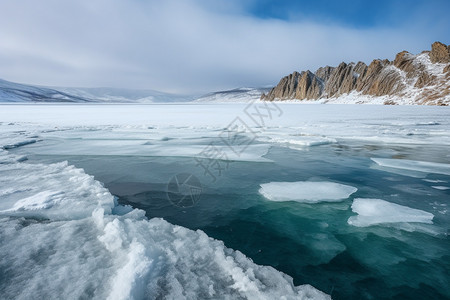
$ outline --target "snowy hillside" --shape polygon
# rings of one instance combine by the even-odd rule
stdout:
[[[0,79],[0,102],[89,102],[93,100],[76,95],[71,95],[67,93],[63,92],[57,90],[52,88],[40,87],[16,83],[11,82]]]

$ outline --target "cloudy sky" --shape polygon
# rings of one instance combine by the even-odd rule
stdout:
[[[0,78],[17,82],[54,86],[93,87],[114,87],[150,89],[179,93],[199,93],[245,86],[263,86],[276,84],[281,77],[295,70],[315,69],[323,65],[336,65],[342,61],[370,61],[374,58],[394,58],[396,52],[407,50],[414,53],[430,48],[431,43],[437,40],[450,44],[450,0],[380,0],[376,1],[274,0],[93,0],[0,0]]]

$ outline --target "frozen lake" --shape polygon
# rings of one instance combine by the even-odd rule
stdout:
[[[335,299],[444,299],[449,297],[450,247],[450,111],[449,107],[352,105],[266,104],[258,103],[247,104],[92,105],[0,105],[0,187],[0,251],[7,254],[0,259],[0,294],[25,299],[31,295],[47,296],[40,286],[48,283],[65,295],[105,298],[113,292],[124,297],[171,297],[220,298],[224,296],[275,299],[281,296],[323,298],[327,296],[304,284],[309,284]],[[59,280],[50,280],[57,273]]]

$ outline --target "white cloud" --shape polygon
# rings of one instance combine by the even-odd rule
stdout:
[[[290,22],[270,19],[258,19],[245,14],[237,2],[218,1],[213,5],[208,1],[184,0],[147,1],[141,0],[89,0],[69,1],[47,0],[23,0],[19,1],[3,1],[0,8],[0,66],[0,78],[27,83],[60,86],[107,86],[137,88],[148,88],[174,92],[202,92],[241,86],[258,86],[277,83],[280,77],[295,70],[314,69],[324,64],[336,65],[341,61],[352,61],[363,60],[367,62],[374,58],[393,58],[396,52],[406,49],[414,52],[428,48],[434,36],[419,34],[416,27],[354,29],[327,23],[326,25],[311,21]]]

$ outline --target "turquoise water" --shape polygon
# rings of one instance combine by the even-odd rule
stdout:
[[[450,267],[449,215],[446,210],[450,202],[450,190],[439,190],[431,187],[438,184],[422,179],[441,180],[440,185],[449,185],[450,176],[434,174],[424,174],[421,178],[392,173],[377,167],[369,157],[389,157],[450,163],[447,147],[420,145],[392,145],[352,141],[339,141],[334,144],[317,146],[296,150],[273,145],[264,157],[273,162],[231,162],[215,182],[200,169],[193,158],[170,157],[66,155],[28,155],[31,162],[43,161],[50,162],[65,160],[93,175],[118,197],[119,203],[128,205],[145,210],[148,217],[161,217],[174,224],[205,231],[209,236],[223,241],[226,246],[242,252],[258,264],[269,265],[293,277],[295,285],[308,283],[329,294],[335,299],[450,299],[449,279]],[[409,231],[387,226],[355,227],[347,224],[347,219],[354,214],[350,208],[353,198],[377,198],[433,213],[435,217],[433,225],[419,224]],[[258,193],[259,184],[276,181],[305,181],[332,181],[357,187],[358,191],[342,202],[332,203],[305,204],[294,202],[271,202]],[[167,183],[177,173],[192,173],[202,182],[203,190],[199,200],[193,207],[183,208],[173,206],[166,196]],[[23,152],[46,145],[44,141],[39,144],[23,147]]]

